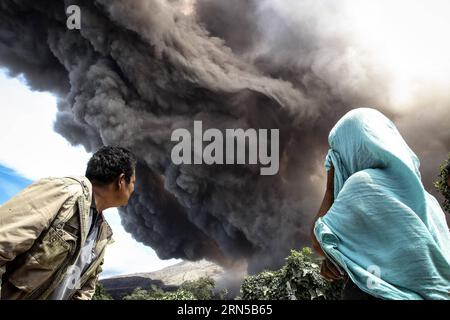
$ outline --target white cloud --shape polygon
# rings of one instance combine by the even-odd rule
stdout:
[[[86,164],[90,156],[82,147],[73,147],[62,137],[53,131],[53,125],[56,114],[56,98],[48,93],[30,91],[18,78],[13,79],[7,78],[4,72],[0,72],[0,95],[1,99],[0,116],[0,162],[13,169],[24,176],[33,180],[48,176],[83,175]]]
[[[141,272],[152,272],[174,264],[180,262],[181,260],[172,259],[170,260],[160,260],[154,250],[135,241],[130,234],[125,231],[121,224],[119,215],[117,209],[105,210],[104,215],[113,230],[113,239],[116,241],[108,247],[105,258],[105,265],[109,268],[103,273],[102,277],[108,277],[114,274],[125,274]]]
[[[83,175],[90,156],[82,147],[71,146],[67,141],[53,130],[53,125],[57,111],[56,104],[56,99],[52,94],[32,91],[18,78],[11,79],[7,77],[5,72],[0,69],[0,95],[1,99],[0,114],[0,163],[16,171],[25,177],[34,180],[49,176]],[[136,242],[122,227],[117,210],[109,210],[105,213],[105,217],[113,229],[115,242],[107,250],[104,267],[103,276],[108,276],[129,273],[154,271],[180,261],[175,259],[164,261],[160,260],[152,249]]]

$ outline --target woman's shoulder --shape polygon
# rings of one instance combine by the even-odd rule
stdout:
[[[383,187],[389,185],[389,174],[386,170],[382,169],[374,168],[359,171],[355,173],[348,178],[344,184],[342,191],[359,191],[371,189],[383,189]]]

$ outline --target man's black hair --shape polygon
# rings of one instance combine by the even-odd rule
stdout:
[[[101,148],[96,152],[94,154],[88,163],[85,176],[92,182],[102,185],[106,185],[113,182],[122,174],[124,174],[126,182],[130,183],[131,178],[135,171],[136,163],[136,157],[128,150],[122,147],[106,146]]]

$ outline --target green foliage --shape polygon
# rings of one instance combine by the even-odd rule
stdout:
[[[320,274],[320,269],[319,262],[314,260],[311,249],[305,247],[301,252],[294,250],[291,251],[291,255],[286,259],[286,264],[280,270],[274,271],[265,271],[256,275],[246,277],[241,287],[241,294],[240,299],[249,300],[267,300],[271,299],[280,300],[302,300],[325,299],[333,300],[340,299],[341,292],[343,284],[341,281],[329,282],[324,279]]]
[[[123,300],[195,300],[194,295],[190,292],[180,289],[174,292],[164,292],[162,289],[158,289],[151,291],[144,290],[140,288],[136,288],[130,295],[124,297]]]
[[[226,296],[226,291],[221,291],[218,296],[214,295],[213,290],[215,286],[215,281],[209,277],[202,277],[197,280],[184,282],[176,292],[165,292],[158,288],[154,287],[149,291],[138,288],[133,291],[133,293],[125,297],[124,300],[199,300],[222,299]]]
[[[107,293],[105,289],[101,284],[102,283],[97,282],[95,289],[95,292],[93,296],[92,300],[113,300],[111,296]]]
[[[311,300],[316,299],[340,299],[343,283],[340,281],[330,282],[324,279],[320,274],[320,262],[315,259],[310,248],[305,248],[301,251],[292,250],[290,256],[286,258],[286,264],[280,270],[272,271],[265,271],[256,275],[246,277],[241,287],[241,295],[237,299],[254,300],[283,299]],[[176,292],[165,292],[158,288],[154,287],[149,291],[138,288],[133,291],[133,293],[125,297],[124,300],[197,300],[226,299],[227,291],[223,290],[218,293],[214,294],[215,283],[213,279],[209,277],[202,277],[197,280],[184,282]]]
[[[169,292],[164,295],[160,300],[196,300],[195,296],[190,292],[188,291],[182,290],[178,290],[175,292]]]
[[[181,286],[181,289],[192,293],[197,300],[211,300],[213,297],[213,290],[215,286],[215,281],[210,277],[202,277],[197,280],[184,282]]]
[[[435,186],[439,192],[443,195],[445,199],[443,205],[444,210],[446,210],[449,214],[450,212],[450,188],[448,185],[448,181],[450,173],[450,153],[449,155],[449,159],[442,164],[440,168],[440,172],[438,180],[435,182]]]
[[[155,300],[157,299],[152,299],[153,295],[154,292],[150,292],[140,288],[141,287],[139,287],[135,289],[131,294],[124,297],[123,300]]]

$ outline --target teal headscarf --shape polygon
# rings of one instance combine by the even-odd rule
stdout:
[[[327,170],[334,165],[334,203],[326,215],[318,219],[315,225],[314,232],[326,255],[350,276],[352,281],[362,290],[376,297],[387,299],[450,299],[450,235],[443,211],[434,197],[425,190],[421,181],[418,158],[408,146],[392,122],[376,109],[360,108],[351,111],[341,118],[331,131],[329,137],[330,149],[326,157],[325,166]]]

